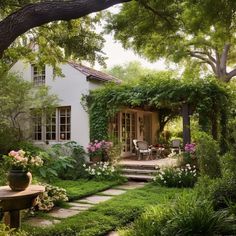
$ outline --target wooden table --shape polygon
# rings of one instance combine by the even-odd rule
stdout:
[[[36,205],[36,199],[39,194],[45,191],[45,187],[44,186],[36,185],[30,185],[26,190],[22,191],[12,191],[9,186],[4,186],[0,187],[0,206],[1,210],[4,212],[4,222],[12,228],[19,228],[21,223],[20,214],[20,210],[30,208]]]
[[[164,150],[165,152],[165,148],[161,147],[153,147],[151,148],[152,152],[152,156],[155,156],[156,159],[162,158],[163,152]]]

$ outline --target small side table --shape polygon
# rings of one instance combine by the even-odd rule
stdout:
[[[45,187],[44,186],[36,185],[30,185],[26,190],[22,191],[12,191],[9,186],[4,186],[0,187],[0,207],[4,213],[4,222],[12,228],[19,228],[21,224],[20,214],[20,210],[30,208],[36,205],[36,199],[39,194],[44,192],[45,191]]]

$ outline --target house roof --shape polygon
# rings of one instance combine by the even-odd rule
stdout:
[[[75,62],[68,62],[68,64],[72,66],[74,68],[82,73],[89,79],[107,82],[112,81],[118,83],[122,82],[121,81],[115,77],[105,73],[91,68]]]

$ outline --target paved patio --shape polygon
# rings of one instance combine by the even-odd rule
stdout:
[[[177,159],[169,158],[162,158],[164,159],[148,160],[140,160],[124,159],[119,162],[120,165],[128,165],[145,166],[159,166],[160,168],[165,167],[171,166],[175,166],[177,162]]]

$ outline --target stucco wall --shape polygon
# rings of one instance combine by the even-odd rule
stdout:
[[[86,147],[89,141],[89,121],[88,114],[83,108],[81,104],[81,100],[82,94],[88,94],[90,89],[97,88],[103,84],[87,80],[85,75],[68,64],[61,65],[62,72],[65,77],[57,77],[53,80],[53,71],[52,67],[46,66],[46,83],[50,88],[50,92],[57,95],[59,99],[59,106],[71,106],[71,140],[78,142],[82,146]],[[12,71],[17,72],[27,81],[32,81],[32,70],[30,64],[26,64],[20,61],[13,66]],[[50,144],[55,143],[55,141],[51,141]]]

